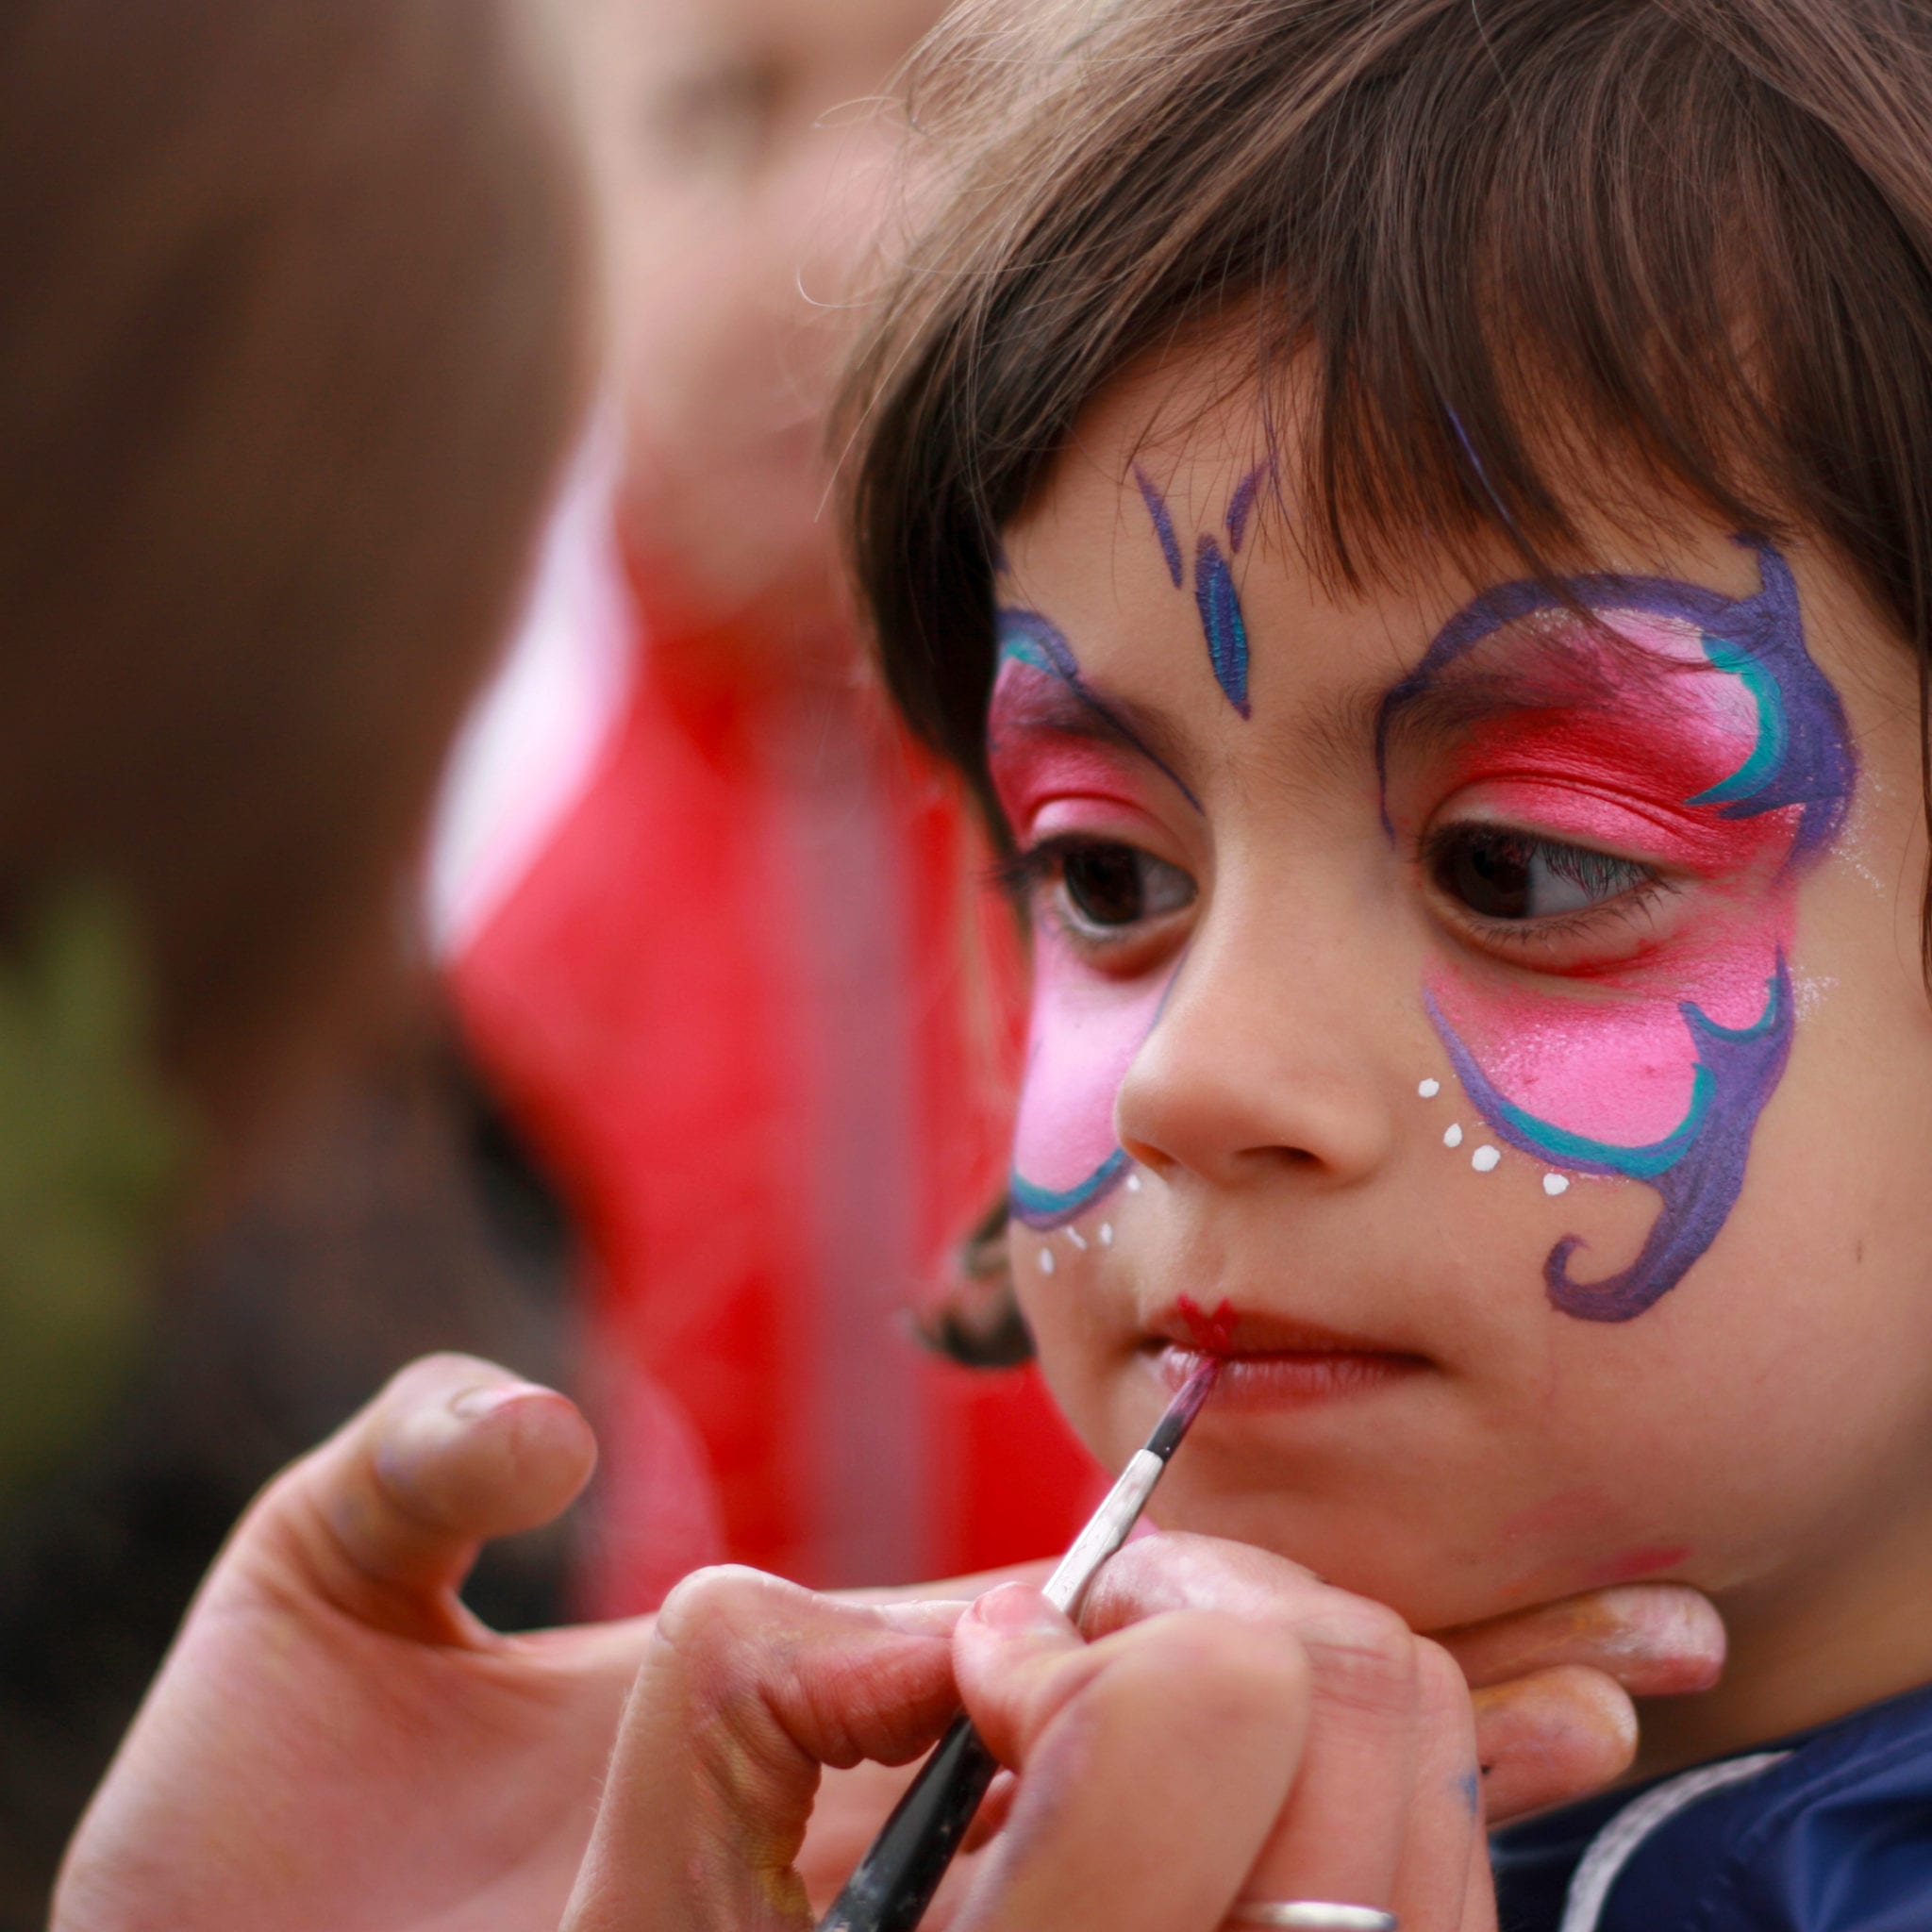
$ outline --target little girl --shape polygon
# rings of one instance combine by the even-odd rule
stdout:
[[[1121,1463],[1202,1350],[1225,1367],[1159,1499],[1167,1526],[1109,1565],[1084,1646],[1021,1585],[959,1604],[860,1608],[736,1573],[675,1592],[657,1628],[491,1641],[453,1594],[478,1536],[539,1519],[582,1477],[586,1447],[557,1402],[467,1363],[427,1364],[264,1497],[217,1572],[71,1857],[58,1924],[547,1924],[573,1872],[572,1924],[807,1924],[800,1842],[822,1764],[915,1756],[959,1697],[1022,1774],[1012,1815],[958,1924],[1192,1932],[1230,1923],[1457,1932],[1894,1932],[1932,1922],[1932,1010],[1923,972],[1925,667],[1932,645],[1932,19],[1884,0],[1141,0],[1058,8],[1035,0],[1017,23],[978,10],[952,31],[917,99],[919,128],[973,136],[863,364],[856,550],[897,697],[987,801],[1035,935],[1034,1025],[1010,1186],[1012,1273],[1049,1379],[1099,1456]],[[1519,1805],[1461,1676],[1536,1675],[1589,1591],[1640,1577],[1704,1591],[1727,1620],[1731,1665],[1719,1688],[1645,1710],[1640,1786],[1513,1828],[1484,1862],[1475,1826]],[[1309,1686],[1346,1716],[1397,1715],[1363,1751],[1333,1749]],[[1242,1613],[1242,1591],[1311,1606],[1297,1630]],[[1398,1847],[1385,1831],[1391,1791],[1422,1824]],[[617,1754],[600,1778],[613,1702],[631,1690]]]
[[[1012,1276],[1052,1388],[1102,1459],[1121,1464],[1197,1349],[1225,1357],[1222,1384],[1159,1498],[1165,1522],[1277,1550],[1429,1632],[1637,1576],[1690,1582],[1719,1605],[1731,1641],[1723,1686],[1648,1719],[1640,1771],[1657,1782],[1506,1834],[1496,1851],[1505,1927],[1896,1927],[1932,1924],[1932,1010],[1923,972],[1925,670],[1932,648],[1932,17],[1888,0],[1147,0],[1019,26],[975,15],[955,29],[920,86],[918,125],[974,129],[945,206],[891,299],[858,384],[868,436],[855,491],[859,568],[899,703],[987,799],[1034,936],[1033,1026],[1010,1182]]]

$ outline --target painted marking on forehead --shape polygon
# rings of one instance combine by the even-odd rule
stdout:
[[[1212,533],[1199,534],[1194,561],[1193,587],[1196,610],[1214,676],[1225,698],[1244,719],[1250,716],[1248,639],[1239,596],[1228,559]],[[1178,589],[1183,581],[1183,560],[1172,515],[1162,492],[1138,462],[1131,473],[1152,518],[1172,583]],[[1233,554],[1240,550],[1260,481],[1273,466],[1265,461],[1241,479],[1231,497],[1224,516]]]
[[[1260,485],[1274,471],[1273,459],[1269,458],[1256,465],[1241,481],[1230,499],[1226,511],[1225,522],[1231,554],[1238,555],[1241,549],[1249,521]]]
[[[1779,551],[1766,540],[1740,534],[1731,541],[1755,553],[1761,589],[1750,596],[1735,599],[1707,587],[1670,579],[1606,574],[1573,578],[1565,588],[1582,607],[1607,617],[1623,612],[1676,620],[1697,628],[1705,655],[1716,670],[1740,678],[1757,708],[1757,731],[1754,749],[1736,772],[1686,802],[1717,807],[1721,817],[1739,821],[1796,806],[1801,816],[1784,866],[1792,870],[1834,841],[1844,821],[1857,775],[1843,710],[1836,692],[1806,649],[1795,583]],[[1389,740],[1403,709],[1426,694],[1454,664],[1498,629],[1530,616],[1567,608],[1561,595],[1539,583],[1526,580],[1504,585],[1476,599],[1441,628],[1414,671],[1389,691],[1380,708],[1374,735],[1377,771],[1386,783]]]
[[[1087,683],[1065,636],[1041,612],[1012,607],[1001,607],[996,612],[997,664],[1020,663],[1061,682],[1113,736],[1166,776],[1196,812],[1203,810],[1199,800],[1170,763],[1161,758],[1118,709]]]
[[[1544,1278],[1549,1300],[1563,1312],[1591,1321],[1622,1322],[1641,1314],[1676,1285],[1715,1239],[1739,1197],[1756,1123],[1783,1073],[1793,1034],[1789,971],[1780,951],[1763,1014],[1742,1029],[1720,1026],[1690,1001],[1678,1008],[1696,1046],[1696,1065],[1690,1102],[1678,1126],[1662,1140],[1641,1146],[1620,1146],[1571,1132],[1512,1105],[1491,1081],[1428,993],[1427,1010],[1472,1100],[1497,1136],[1541,1160],[1588,1174],[1641,1179],[1656,1189],[1662,1204],[1640,1254],[1627,1269],[1593,1283],[1577,1282],[1569,1272],[1570,1257],[1583,1243],[1578,1236],[1564,1235],[1545,1257]]]
[[[1183,558],[1170,512],[1161,492],[1141,466],[1136,462],[1132,473],[1154,526],[1172,582],[1175,588],[1181,587],[1183,576]]]
[[[1195,567],[1195,600],[1214,675],[1224,695],[1244,719],[1252,715],[1248,692],[1249,650],[1246,630],[1231,570],[1213,535],[1204,533],[1199,537]]]

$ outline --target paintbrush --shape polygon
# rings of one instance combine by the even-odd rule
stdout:
[[[913,1932],[974,1816],[999,1765],[963,1712],[955,1720],[892,1812],[819,1926],[817,1932]],[[1100,1567],[1125,1542],[1178,1444],[1214,1385],[1222,1362],[1211,1357],[1197,1366],[1055,1570],[1042,1593],[1062,1612],[1074,1619]]]

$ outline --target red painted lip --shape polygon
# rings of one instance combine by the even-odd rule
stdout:
[[[1198,1306],[1176,1304],[1158,1316],[1142,1346],[1163,1383],[1177,1390],[1205,1354],[1220,1359],[1224,1367],[1209,1407],[1215,1409],[1303,1406],[1382,1388],[1427,1370],[1432,1364],[1422,1355],[1391,1348],[1368,1339],[1256,1311],[1237,1310],[1226,1305],[1215,1312],[1223,1317],[1211,1336],[1205,1334]]]
[[[1149,1324],[1149,1345],[1168,1344],[1192,1354],[1213,1354],[1228,1359],[1282,1355],[1354,1355],[1382,1357],[1422,1363],[1423,1357],[1371,1338],[1286,1318],[1266,1311],[1242,1309],[1224,1299],[1205,1319],[1199,1303],[1184,1295],[1161,1310]]]

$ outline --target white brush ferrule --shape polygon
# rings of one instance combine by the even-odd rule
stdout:
[[[1167,1465],[1162,1457],[1144,1448],[1136,1453],[1096,1511],[1060,1560],[1042,1593],[1067,1616],[1075,1617],[1086,1592],[1101,1567],[1126,1541]]]

